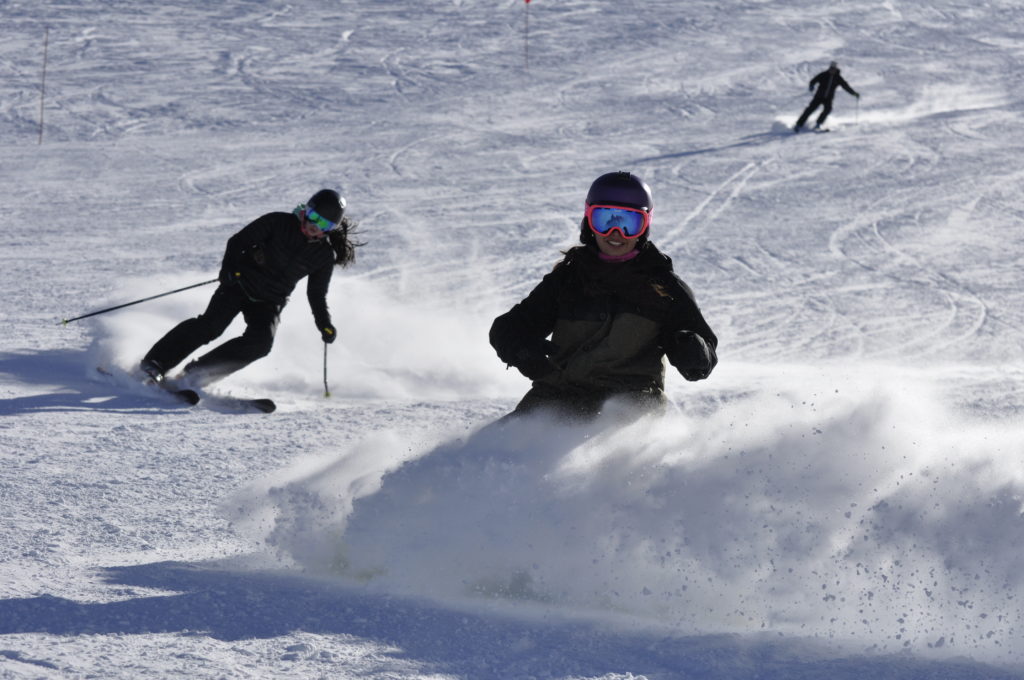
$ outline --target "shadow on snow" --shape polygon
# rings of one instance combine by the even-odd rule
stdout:
[[[103,377],[93,364],[92,352],[79,350],[46,350],[33,353],[0,353],[0,375],[9,376],[19,383],[38,386],[41,393],[0,399],[0,416],[39,412],[57,412],[90,411],[115,413],[156,414],[175,412],[191,406],[162,391],[139,383],[124,384],[124,377]],[[215,394],[204,403],[207,409],[227,414],[248,412],[230,404],[219,403]]]
[[[778,126],[770,131],[745,136],[735,143],[712,147],[646,157],[633,160],[631,163],[636,164],[655,162],[670,159],[675,159],[719,152],[730,149],[761,146],[776,140],[784,140],[795,136],[792,130],[787,127]]]
[[[545,617],[545,621],[448,609],[422,601],[372,593],[284,573],[227,571],[200,564],[161,562],[143,565],[106,568],[103,575],[109,583],[177,591],[174,595],[150,596],[109,603],[81,603],[50,596],[0,601],[0,634],[37,633],[57,635],[190,633],[227,641],[254,638],[270,638],[300,631],[317,634],[348,635],[395,645],[394,656],[429,664],[440,672],[484,679],[532,676],[593,676],[630,672],[665,678],[818,678],[827,676],[833,679],[876,677],[910,680],[955,677],[961,680],[1019,678],[1019,674],[966,660],[928,661],[904,655],[836,657],[815,642],[764,636],[713,635],[679,636],[648,632],[617,631],[590,623]]]

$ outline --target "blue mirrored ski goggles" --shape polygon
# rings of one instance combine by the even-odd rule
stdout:
[[[623,238],[630,239],[637,238],[647,231],[650,221],[650,213],[641,210],[619,206],[601,205],[587,205],[586,210],[586,217],[591,230],[600,235],[607,236],[614,230],[618,229]]]
[[[316,225],[321,231],[326,232],[332,231],[338,227],[338,223],[329,220],[321,215],[311,208],[306,208],[306,219]]]

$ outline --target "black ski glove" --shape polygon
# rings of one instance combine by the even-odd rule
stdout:
[[[523,347],[516,354],[511,364],[525,376],[531,380],[537,380],[559,369],[548,356],[557,352],[557,346],[549,340],[542,340],[534,345]]]
[[[717,363],[717,356],[715,350],[699,335],[692,331],[682,330],[675,333],[665,349],[666,355],[672,365],[676,367],[684,378],[689,381],[698,381],[708,377]]]
[[[333,343],[337,337],[337,333],[335,327],[329,323],[324,326],[320,327],[321,336],[324,343],[329,344]]]

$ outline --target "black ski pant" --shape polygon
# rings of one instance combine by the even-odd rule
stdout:
[[[203,384],[219,379],[267,355],[272,347],[282,305],[250,299],[238,284],[220,285],[214,293],[205,311],[197,317],[179,323],[152,347],[143,360],[153,360],[166,372],[181,362],[195,350],[219,337],[240,312],[247,326],[243,334],[224,343],[187,365],[185,372]]]
[[[624,410],[638,416],[646,413],[663,411],[668,401],[663,391],[655,388],[619,392],[607,391],[565,392],[541,383],[535,383],[519,402],[513,412],[507,415],[512,417],[524,415],[544,410],[564,420],[588,420],[601,415],[607,400],[615,398],[628,406]]]
[[[819,126],[823,124],[832,110],[832,99],[814,97],[810,103],[805,109],[799,118],[795,126],[797,129],[802,128],[812,113],[818,106],[824,107],[817,119],[816,124]]]

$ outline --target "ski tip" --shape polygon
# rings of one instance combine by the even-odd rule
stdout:
[[[263,413],[271,413],[275,411],[277,407],[275,402],[270,399],[253,399],[248,402],[255,409]]]
[[[198,392],[188,389],[174,390],[174,394],[182,400],[191,405],[196,405],[200,402],[201,398]]]

